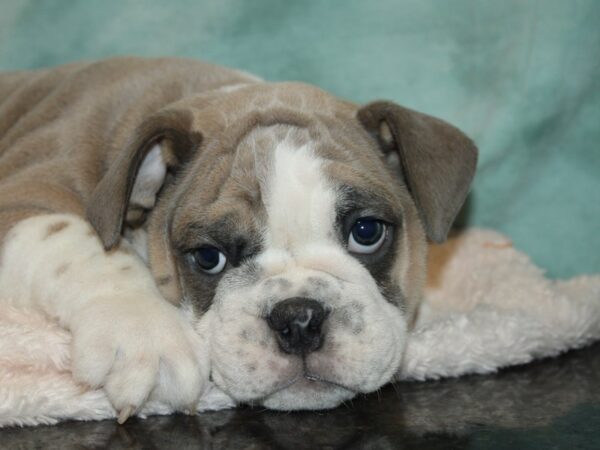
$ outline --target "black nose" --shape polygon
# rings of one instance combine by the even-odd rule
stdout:
[[[322,345],[322,326],[327,314],[324,309],[318,301],[311,299],[299,297],[295,297],[281,301],[274,307],[267,319],[270,328],[274,330],[279,345],[282,351],[291,354],[306,354],[316,350]]]

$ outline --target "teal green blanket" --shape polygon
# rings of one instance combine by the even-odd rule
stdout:
[[[547,269],[550,276],[561,277],[600,271],[600,2],[593,0],[546,1],[408,0],[285,1],[269,0],[156,1],[94,0],[3,0],[0,6],[0,69],[39,67],[83,59],[94,59],[118,54],[190,56],[242,68],[271,80],[294,79],[313,83],[349,99],[362,102],[382,97],[443,118],[459,126],[476,140],[482,153],[473,192],[460,221],[464,225],[493,227],[505,233],[539,265]]]

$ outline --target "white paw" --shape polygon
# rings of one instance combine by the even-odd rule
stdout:
[[[103,387],[110,401],[119,415],[119,422],[123,422],[131,415],[136,413],[148,399],[157,400],[167,404],[177,410],[193,410],[208,382],[209,368],[206,347],[177,309],[163,299],[143,299],[120,295],[119,298],[103,299],[95,301],[78,311],[73,317],[71,329],[73,335],[72,370],[75,378],[93,388]]]

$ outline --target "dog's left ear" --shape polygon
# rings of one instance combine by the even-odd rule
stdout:
[[[458,129],[441,120],[400,106],[391,102],[377,101],[362,107],[357,114],[358,119],[362,124],[377,140],[386,159],[397,165],[414,200],[428,237],[435,242],[443,242],[454,220],[465,200],[474,175],[477,161],[477,149],[473,142]]]
[[[129,142],[112,163],[92,194],[86,208],[86,217],[95,229],[107,250],[118,244],[125,221],[139,221],[143,214],[154,206],[158,192],[162,187],[168,174],[189,160],[195,148],[200,144],[201,134],[191,132],[191,115],[184,111],[164,110],[150,117],[135,130]]]

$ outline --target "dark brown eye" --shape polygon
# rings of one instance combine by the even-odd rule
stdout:
[[[224,254],[218,249],[216,247],[207,245],[197,248],[189,253],[194,265],[205,273],[212,274],[218,274],[224,269],[227,260]]]
[[[383,221],[370,217],[363,217],[358,219],[357,219],[352,228],[348,240],[348,248],[351,252],[365,254],[375,253],[382,245],[385,239],[387,226]]]

